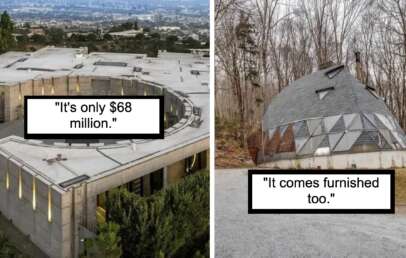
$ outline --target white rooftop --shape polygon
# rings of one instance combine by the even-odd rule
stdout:
[[[194,118],[193,111],[188,119],[183,119],[173,127],[166,130],[165,140],[139,140],[123,141],[116,144],[102,146],[98,145],[87,147],[79,145],[68,146],[60,143],[51,145],[38,141],[26,140],[14,134],[12,129],[7,124],[2,127],[0,135],[5,136],[0,142],[0,152],[24,166],[33,173],[40,175],[48,183],[63,189],[57,185],[81,175],[86,175],[93,179],[106,173],[112,173],[130,165],[135,165],[153,157],[159,156],[183,145],[190,144],[209,137],[209,59],[193,54],[169,53],[160,53],[158,58],[149,58],[142,54],[100,53],[87,54],[85,49],[73,49],[48,47],[33,53],[11,52],[0,55],[0,85],[13,85],[19,82],[37,78],[43,78],[84,75],[89,76],[106,76],[124,78],[131,76],[138,79],[161,84],[169,90],[182,92],[188,95],[186,100],[191,107],[200,107],[202,124],[197,128],[190,126]],[[128,66],[98,66],[93,64],[100,61],[107,62],[124,62]],[[59,153],[68,160],[56,162],[50,165],[44,159],[56,157]],[[149,75],[133,71],[133,67],[141,67],[143,71],[148,71]],[[198,70],[200,74],[196,75],[191,74],[190,70]],[[73,68],[79,64],[83,64],[83,68],[77,69]],[[132,146],[132,142],[136,142],[136,151]]]

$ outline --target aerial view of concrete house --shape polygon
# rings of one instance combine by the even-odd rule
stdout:
[[[161,52],[157,58],[150,58],[143,54],[90,53],[84,48],[75,49],[48,47],[32,53],[9,52],[0,56],[0,145],[0,212],[45,253],[51,257],[78,257],[82,247],[82,240],[96,231],[98,222],[106,220],[106,199],[110,190],[119,187],[124,187],[143,196],[147,196],[199,170],[208,169],[209,151],[209,59],[200,53],[182,54]],[[27,140],[23,138],[24,132],[24,96],[32,95],[140,95],[144,96],[161,95],[165,100],[165,138],[160,140],[115,139],[103,140]]]
[[[274,98],[264,114],[262,124],[262,130],[252,135],[249,139],[249,150],[254,161],[261,166],[266,167],[289,168],[316,168],[327,169],[404,167],[406,163],[406,135],[398,123],[374,88],[364,85],[351,74],[348,68],[342,65],[330,65],[329,67],[322,69],[295,81],[283,89],[281,93]]]

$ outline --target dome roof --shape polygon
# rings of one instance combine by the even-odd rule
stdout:
[[[269,129],[291,122],[313,118],[332,116],[342,114],[361,113],[359,112],[373,113],[375,112],[390,116],[392,115],[381,98],[374,96],[374,91],[368,89],[355,78],[351,74],[346,67],[341,65],[318,71],[295,81],[285,88],[273,99],[264,116],[263,127]],[[320,100],[320,94],[327,94],[321,98]]]
[[[359,152],[400,149],[406,148],[405,134],[381,98],[376,94],[375,90],[362,84],[352,76],[347,67],[340,64],[326,69],[315,72],[292,83],[273,99],[264,115],[262,125],[262,133],[256,134],[254,141],[252,135],[249,139],[250,153],[258,163],[281,159],[287,159],[347,152]]]

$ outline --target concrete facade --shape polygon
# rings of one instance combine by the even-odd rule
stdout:
[[[209,128],[209,114],[208,59],[195,54],[185,54],[163,53],[157,58],[148,58],[144,55],[103,53],[88,54],[85,49],[63,49],[50,47],[31,53],[7,53],[0,56],[0,63],[5,64],[0,70],[1,81],[0,86],[0,117],[5,122],[0,125],[0,212],[7,218],[36,245],[52,258],[65,258],[78,257],[82,247],[81,240],[96,232],[97,226],[96,212],[98,195],[141,178],[148,194],[149,173],[163,169],[164,186],[178,182],[186,173],[186,159],[200,153],[203,158],[202,167],[208,168]],[[38,141],[23,139],[23,98],[32,95],[163,95],[165,99],[165,140],[140,140],[134,139],[101,141],[97,143],[65,143],[63,139]],[[115,62],[125,62],[126,66],[115,66]],[[65,157],[64,161],[54,161],[57,156]],[[199,75],[190,72],[198,69]],[[104,61],[108,65],[96,65]]]

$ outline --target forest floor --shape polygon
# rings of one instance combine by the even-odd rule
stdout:
[[[243,168],[254,167],[255,165],[252,161],[247,148],[241,147],[237,137],[231,128],[232,125],[220,125],[216,124],[216,136],[215,140],[216,152],[215,162],[216,168]]]

